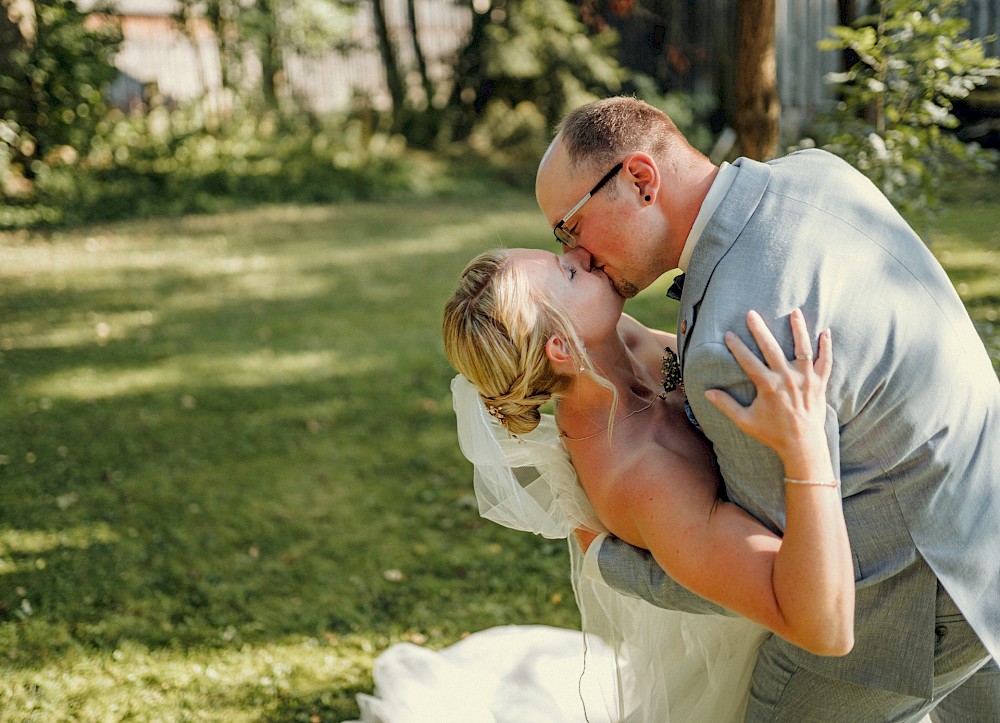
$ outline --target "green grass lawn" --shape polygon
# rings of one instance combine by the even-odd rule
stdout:
[[[0,628],[0,721],[339,721],[356,716],[355,694],[370,690],[372,659],[389,644],[404,639],[439,648],[472,631],[510,622],[578,626],[563,544],[500,528],[479,519],[471,489],[471,469],[458,450],[448,387],[451,376],[440,341],[440,311],[466,261],[487,245],[552,247],[551,238],[529,195],[503,195],[460,203],[425,201],[314,207],[267,207],[243,212],[116,224],[47,234],[0,234]],[[939,222],[932,246],[954,278],[1000,368],[1000,209],[993,193],[952,208]],[[628,310],[650,324],[671,327],[673,308],[659,284],[631,302]]]

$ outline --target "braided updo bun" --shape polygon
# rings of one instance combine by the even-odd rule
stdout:
[[[556,333],[568,340],[576,340],[572,327],[561,310],[554,307],[543,295],[531,287],[511,259],[511,251],[499,249],[484,252],[471,261],[462,272],[454,294],[445,307],[442,329],[445,351],[451,365],[477,387],[488,410],[513,434],[523,434],[535,429],[541,418],[540,407],[568,386],[570,379],[555,373],[546,354],[546,342]]]

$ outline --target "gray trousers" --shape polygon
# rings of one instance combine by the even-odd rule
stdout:
[[[935,631],[936,639],[933,696],[930,700],[877,689],[815,674],[791,662],[770,637],[760,649],[754,670],[746,719],[748,723],[916,723],[929,714],[933,723],[1000,723],[1000,670],[943,589],[939,586]]]

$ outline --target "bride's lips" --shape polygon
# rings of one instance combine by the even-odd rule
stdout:
[[[605,276],[608,283],[616,294],[623,299],[627,299],[619,290],[617,285],[610,275],[606,273],[603,267],[595,267],[592,269],[592,273],[596,273],[598,272]]]

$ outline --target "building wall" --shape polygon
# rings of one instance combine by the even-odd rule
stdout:
[[[116,64],[123,74],[140,84],[155,84],[160,95],[169,101],[180,102],[201,98],[221,103],[221,77],[219,51],[214,35],[205,21],[196,21],[183,32],[172,16],[174,6],[162,0],[119,2],[124,39]],[[376,108],[388,108],[389,99],[373,27],[370,1],[361,3],[349,41],[354,46],[352,50],[312,57],[289,51],[284,54],[286,79],[293,95],[307,107],[319,113],[347,109],[356,95],[365,96]],[[451,0],[418,0],[416,8],[419,39],[428,64],[428,73],[435,81],[448,81],[452,70],[452,59],[467,35],[471,22],[470,10]],[[402,68],[413,66],[415,56],[407,22],[405,0],[385,0],[390,31]],[[242,72],[251,83],[260,79],[260,62],[251,56]],[[414,93],[422,93],[418,78],[407,77]],[[137,87],[133,81],[125,85],[130,89]]]

